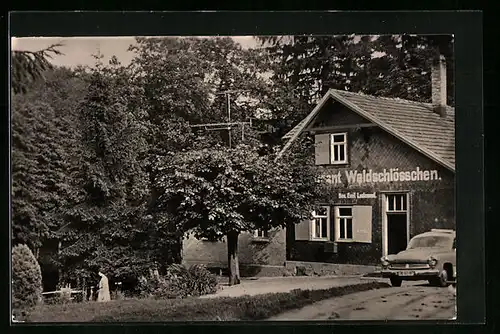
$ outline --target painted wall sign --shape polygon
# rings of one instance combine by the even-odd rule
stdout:
[[[354,192],[351,192],[347,193],[338,193],[338,198],[341,199],[361,199],[372,198],[376,198],[376,193],[366,193]]]
[[[318,182],[325,182],[332,185],[353,184],[361,185],[368,183],[399,182],[407,182],[428,181],[441,180],[437,170],[423,170],[417,167],[413,170],[399,170],[398,168],[384,169],[381,171],[374,171],[371,169],[368,170],[364,169],[360,171],[354,170],[347,170],[343,172],[339,172],[334,174],[324,174],[318,177]]]

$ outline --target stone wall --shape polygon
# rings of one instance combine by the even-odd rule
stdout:
[[[339,276],[362,275],[376,272],[377,266],[356,265],[310,262],[290,261],[286,261],[286,270],[290,273],[295,276],[328,276],[326,275]]]

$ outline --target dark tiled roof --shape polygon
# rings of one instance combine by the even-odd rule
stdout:
[[[453,170],[455,165],[455,115],[454,108],[447,106],[447,117],[442,117],[433,111],[431,104],[400,99],[379,97],[337,90],[330,90],[321,100],[317,107],[303,120],[282,138],[293,141],[321,109],[321,105],[329,98],[333,98],[374,123],[438,162]],[[286,144],[284,151],[290,146]]]

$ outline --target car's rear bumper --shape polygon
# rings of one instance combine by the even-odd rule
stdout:
[[[382,277],[386,278],[397,277],[401,278],[405,280],[425,280],[434,278],[439,276],[439,270],[435,269],[411,269],[397,270],[385,269],[381,271]]]

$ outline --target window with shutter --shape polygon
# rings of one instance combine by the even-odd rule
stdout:
[[[335,133],[333,134],[317,134],[315,137],[315,159],[316,165],[323,165],[332,164],[336,165],[348,163],[348,156],[347,133]]]
[[[354,206],[339,206],[335,207],[335,241],[348,242],[372,243],[372,206],[362,206],[356,205]]]

